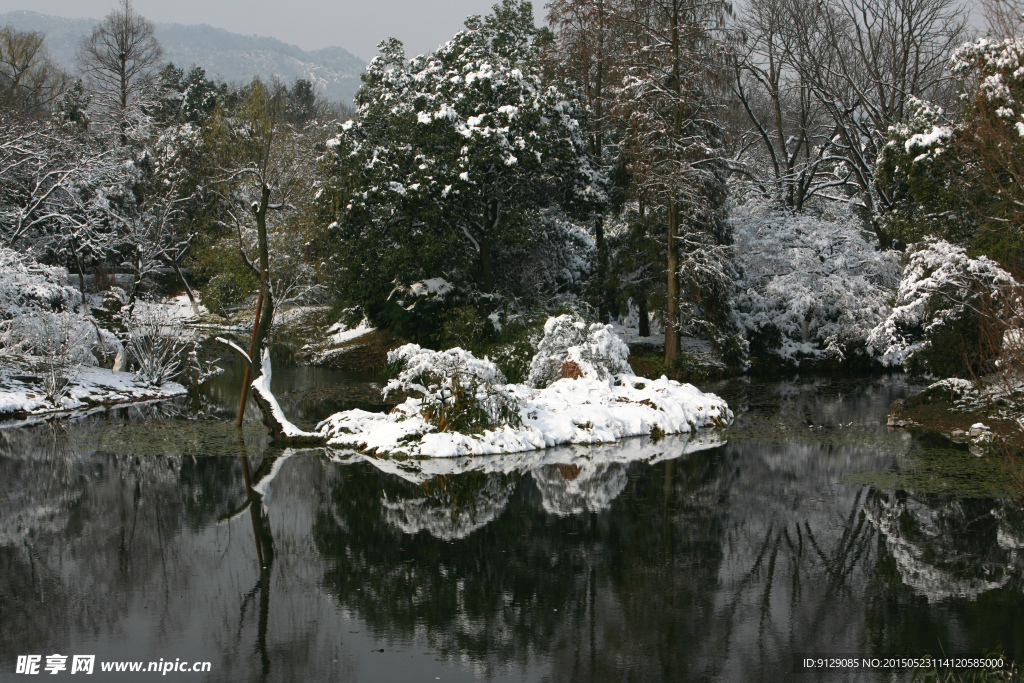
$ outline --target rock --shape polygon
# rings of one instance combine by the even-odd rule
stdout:
[[[990,428],[982,423],[976,423],[972,425],[969,431],[969,435],[972,437],[976,437],[980,436],[984,433],[991,432]]]

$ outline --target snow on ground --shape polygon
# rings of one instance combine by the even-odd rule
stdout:
[[[169,398],[187,393],[185,387],[177,383],[167,382],[158,387],[150,385],[133,374],[94,367],[87,367],[78,371],[65,395],[54,405],[46,398],[42,383],[39,378],[19,373],[11,369],[0,369],[0,416],[25,413],[35,415],[77,410],[101,404],[110,405]]]
[[[542,389],[510,384],[504,388],[518,400],[521,424],[518,428],[508,425],[476,434],[437,431],[420,416],[421,399],[409,398],[387,415],[359,410],[351,410],[336,414],[318,425],[317,431],[328,437],[328,445],[382,454],[402,454],[418,457],[445,457],[476,456],[539,450],[567,444],[600,444],[635,436],[689,433],[702,428],[724,426],[734,417],[725,401],[713,394],[705,394],[693,386],[662,378],[656,381],[622,374],[615,384],[591,378],[561,379]]]
[[[326,338],[303,347],[302,353],[307,354],[312,365],[321,365],[340,355],[363,346],[358,340],[376,330],[364,317],[357,326],[350,328],[340,321],[330,326],[326,331]]]
[[[169,319],[185,321],[193,320],[197,318],[194,313],[187,295],[183,293],[177,296],[155,301],[137,300],[136,309],[142,311],[151,311]],[[206,307],[199,303],[200,317],[208,314]]]
[[[328,336],[326,340],[327,344],[332,346],[344,344],[367,334],[375,330],[365,317],[356,327],[350,329],[340,322],[333,324],[327,331]]]
[[[640,336],[639,331],[636,327],[626,327],[617,322],[613,322],[612,325],[615,334],[630,346],[639,345],[650,345],[660,347],[664,347],[665,341],[665,335],[664,331],[652,331],[650,335],[645,337]]]

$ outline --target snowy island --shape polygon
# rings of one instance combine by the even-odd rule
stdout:
[[[416,457],[449,457],[490,455],[538,450],[566,444],[599,444],[636,436],[660,436],[726,426],[734,417],[726,402],[717,396],[664,377],[652,380],[635,376],[627,362],[629,347],[606,324],[588,324],[572,315],[549,318],[526,384],[509,384],[491,360],[479,359],[459,347],[438,353],[410,343],[390,353],[389,360],[404,368],[384,389],[385,396],[398,393],[408,397],[388,414],[351,410],[336,413],[319,424],[314,431],[303,431],[288,420],[269,388],[272,371],[268,353],[263,354],[261,375],[253,381],[254,398],[263,412],[265,423],[276,443],[291,445],[323,445],[381,455]]]

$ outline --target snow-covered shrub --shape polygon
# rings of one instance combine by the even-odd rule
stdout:
[[[13,360],[21,359],[36,365],[41,362],[49,368],[46,373],[52,375],[56,367],[75,365],[94,365],[112,358],[122,347],[113,334],[101,328],[91,319],[77,312],[82,302],[81,293],[67,285],[64,269],[39,264],[30,257],[6,248],[0,248],[0,351],[0,356]]]
[[[6,354],[16,356],[35,374],[41,377],[46,398],[55,404],[63,397],[83,365],[94,360],[88,339],[96,333],[90,324],[79,315],[67,312],[34,311],[21,314],[11,320],[6,337]]]
[[[888,301],[899,280],[898,253],[878,251],[854,215],[822,216],[794,212],[753,199],[732,208],[736,259],[742,273],[734,306],[735,313],[750,343],[752,355],[772,354],[798,363],[801,358],[826,358],[841,359],[864,347],[871,330],[890,313]]]
[[[870,332],[869,349],[886,366],[902,366],[948,375],[956,374],[980,349],[979,316],[1011,292],[1019,291],[1019,285],[1012,276],[987,257],[969,258],[964,248],[936,239],[929,239],[912,247],[897,293],[895,305],[888,316]]]
[[[387,357],[390,364],[401,364],[402,368],[398,376],[389,382],[384,391],[385,396],[396,392],[417,395],[420,399],[421,412],[425,420],[440,432],[450,431],[471,434],[505,425],[518,426],[521,421],[516,398],[505,387],[505,378],[491,360],[477,358],[459,347],[440,352],[422,348],[416,344],[408,344],[390,352]]]
[[[0,319],[10,319],[20,312],[41,310],[56,311],[73,311],[80,305],[82,298],[77,290],[67,284],[65,269],[37,263],[30,257],[3,246],[0,250]]]
[[[573,378],[584,377],[606,381],[619,374],[633,374],[628,362],[629,348],[612,330],[611,326],[598,323],[588,325],[580,316],[566,315],[549,318],[544,327],[544,336],[538,346],[538,351],[531,363],[528,382],[533,387],[542,388],[561,378]]]
[[[127,338],[126,349],[132,360],[134,374],[155,387],[176,379],[197,364],[195,350],[196,344],[193,333],[183,326],[182,320],[163,307],[149,306],[136,306],[126,318]]]

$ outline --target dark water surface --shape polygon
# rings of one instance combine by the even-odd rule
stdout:
[[[723,435],[628,441],[598,448],[566,448],[514,457],[399,463],[366,459],[354,453],[271,449],[254,420],[240,438],[231,423],[238,379],[228,375],[190,401],[102,413],[68,423],[0,430],[0,680],[33,680],[14,673],[18,655],[71,655],[95,654],[96,672],[84,680],[277,681],[466,681],[470,680],[659,681],[891,680],[892,673],[840,672],[805,674],[794,669],[796,657],[830,654],[873,656],[1001,653],[1024,663],[1024,513],[1004,489],[999,465],[935,437],[886,430],[888,403],[909,391],[902,379],[721,384],[715,388],[737,412],[737,424]],[[306,425],[342,407],[380,407],[378,386],[337,373],[297,368],[279,370],[273,379],[286,410]],[[101,661],[210,661],[207,674],[102,673]]]

